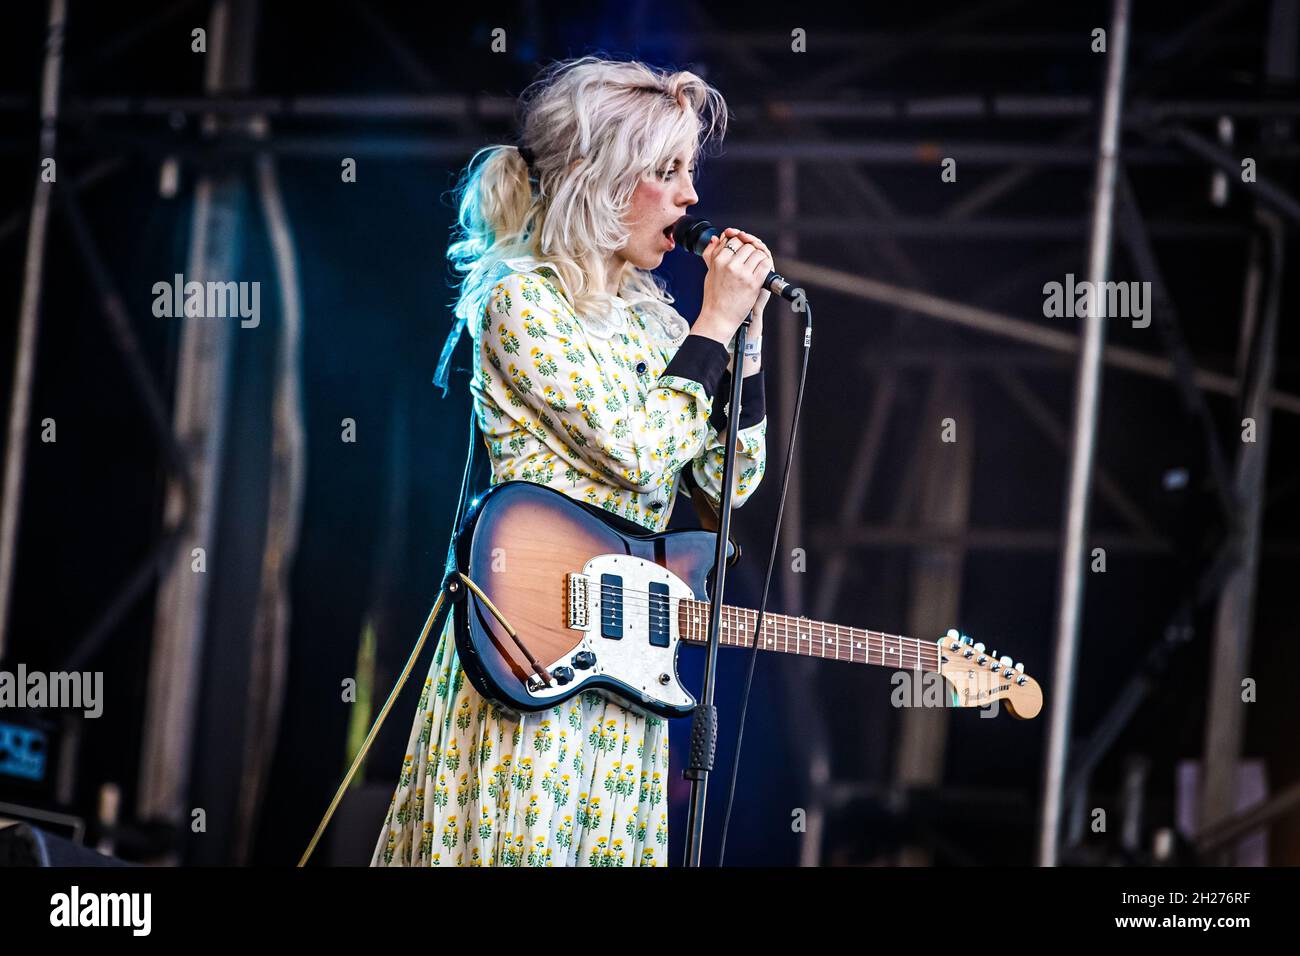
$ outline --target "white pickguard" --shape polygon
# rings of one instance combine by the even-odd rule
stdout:
[[[529,695],[540,702],[567,695],[596,676],[612,677],[628,685],[624,692],[648,705],[657,702],[675,707],[692,707],[696,699],[677,681],[676,660],[679,643],[678,600],[696,598],[687,583],[654,562],[622,553],[593,556],[581,570],[586,579],[587,622],[574,631],[582,640],[559,660],[544,662],[552,673],[559,667],[572,667],[574,679],[563,685],[539,686],[537,682],[528,684]],[[606,595],[602,594],[601,580],[606,573],[622,578],[621,603],[622,637],[616,640],[602,634]],[[650,584],[667,585],[667,647],[650,643]],[[593,665],[584,669],[573,664],[580,651],[588,651],[596,657]]]

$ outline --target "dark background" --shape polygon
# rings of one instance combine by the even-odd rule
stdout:
[[[286,117],[269,121],[301,272],[307,484],[292,585],[291,654],[283,719],[251,863],[295,862],[349,762],[339,682],[353,674],[364,618],[380,621],[376,695],[384,698],[434,598],[463,462],[468,401],[463,344],[447,398],[430,384],[453,301],[444,248],[454,215],[446,196],[464,162],[397,147],[446,139],[513,142],[510,120],[471,114],[458,123]],[[264,2],[258,18],[254,93],[272,97],[398,93],[518,95],[545,61],[599,51],[697,70],[720,89],[738,115],[721,155],[703,163],[700,212],[775,217],[775,164],[726,156],[744,144],[802,140],[916,142],[915,156],[865,169],[879,189],[874,204],[838,181],[833,164],[800,173],[802,215],[929,218],[1010,166],[959,161],[958,183],[941,183],[929,143],[1057,144],[1082,124],[1081,146],[1096,145],[1096,116],[989,121],[811,121],[767,115],[764,105],[781,97],[853,102],[986,93],[1098,98],[1106,59],[1089,51],[1091,29],[1110,22],[1106,4],[873,5],[869,10],[750,2],[739,11],[684,3],[439,5]],[[164,463],[64,219],[55,209],[47,248],[33,419],[56,418],[58,443],[30,442],[7,663],[57,669],[154,544],[160,527]],[[251,173],[248,149],[218,149],[198,134],[194,115],[102,115],[94,101],[201,96],[203,57],[190,52],[190,29],[207,24],[207,3],[73,3],[68,16],[58,153],[61,184],[109,160],[116,165],[78,192],[82,208],[164,396],[174,385],[179,322],[152,317],[152,285],[185,270],[194,177],[205,167]],[[1166,542],[1160,550],[1110,550],[1106,574],[1088,576],[1075,710],[1075,734],[1086,734],[1165,626],[1221,535],[1201,427],[1169,383],[1106,368],[1096,456]],[[209,832],[179,842],[185,862],[226,863],[242,735],[246,637],[261,550],[271,375],[264,340],[279,320],[275,278],[261,214],[250,204],[239,236],[238,279],[262,281],[262,326],[237,333],[225,493],[204,658],[191,805],[208,809]],[[799,437],[807,541],[787,526],[784,552],[803,546],[815,581],[879,372],[896,353],[928,351],[935,364],[905,366],[865,520],[888,523],[914,447],[939,429],[925,414],[928,383],[952,372],[951,357],[1010,348],[993,338],[828,291],[814,291],[817,321]],[[1092,165],[1045,165],[981,217],[1075,224],[1072,235],[954,238],[931,233],[803,235],[798,257],[1074,331],[1074,319],[1042,320],[1042,283],[1084,273]],[[830,726],[834,777],[888,785],[899,724],[885,670],[811,664],[815,703],[793,692],[786,659],[761,659],[749,712],[727,862],[792,864],[799,853],[790,813],[806,803],[806,723],[811,705]],[[1154,240],[1189,347],[1201,367],[1233,373],[1253,198],[1236,182],[1224,207],[1210,203],[1210,168],[1189,159],[1129,166],[1140,207],[1149,220],[1204,224],[1201,234]],[[1296,99],[1261,79],[1268,4],[1136,4],[1128,85],[1175,99]],[[1032,862],[1048,721],[983,720],[961,711],[950,720],[944,785],[1001,794],[1002,809],[985,823],[948,810],[928,822],[943,839],[936,863]],[[1295,702],[1280,679],[1296,629],[1297,416],[1275,412],[1252,665],[1262,689],[1248,720],[1245,757],[1267,759],[1273,788],[1295,779]],[[959,433],[975,443],[970,522],[975,528],[1060,529],[1067,460],[983,369],[966,372],[975,419]],[[0,60],[0,295],[7,398],[36,150],[45,4],[6,8]],[[1049,696],[1058,552],[983,548],[966,553],[959,628],[1024,661]],[[106,715],[84,727],[73,813],[92,816],[99,785],[117,781],[128,819],[135,802],[154,606],[152,585],[129,609],[88,666],[105,672]],[[1099,806],[1115,794],[1123,759],[1139,753],[1152,759],[1150,827],[1172,823],[1176,762],[1201,756],[1212,614],[1200,609],[1194,635],[1094,780]],[[794,319],[774,303],[766,317],[770,458],[763,487],[735,521],[747,557],[730,581],[729,603],[757,606],[779,489],[790,410],[776,401],[775,374],[799,357],[774,349],[775,327]],[[911,561],[905,547],[856,549],[832,620],[905,634]],[[880,801],[852,801],[828,820],[825,862],[872,863],[914,831]],[[745,661],[724,653],[720,673],[721,747],[710,797],[708,856],[716,850]],[[365,769],[373,792],[393,786],[417,692],[399,699]],[[1071,421],[1073,360],[1030,367],[1023,377],[1059,420]],[[1293,288],[1284,279],[1276,389],[1300,392]],[[684,315],[693,317],[704,267],[676,252],[663,265]],[[685,721],[673,725],[672,859],[683,846]],[[1215,436],[1231,459],[1240,447],[1237,399],[1209,396]],[[1156,333],[1112,321],[1107,341],[1163,355]],[[1259,163],[1261,176],[1292,185],[1295,149]],[[182,162],[178,196],[159,196],[160,165],[171,155]],[[382,819],[362,813],[339,821],[371,845]],[[1295,839],[1277,828],[1270,862],[1300,862]],[[1187,24],[1222,6],[1222,19],[1170,52]],[[1121,530],[1122,519],[1094,494],[1093,529]],[[1029,275],[996,301],[980,292],[1004,275]],[[683,650],[683,678],[697,687],[701,655]],[[807,28],[810,53],[789,53],[788,30]],[[1117,243],[1112,278],[1139,278]],[[358,157],[357,183],[340,182],[340,157]],[[1262,121],[1242,120],[1237,141],[1258,142]],[[490,53],[490,29],[508,30],[508,53]],[[340,420],[357,420],[358,443],[340,442]],[[835,39],[866,34],[880,39],[845,49]],[[1186,488],[1168,490],[1165,477],[1184,468]],[[809,614],[774,595],[768,609]],[[695,518],[683,499],[675,523]],[[1212,121],[1188,124],[1212,138]],[[834,68],[865,57],[866,69]]]

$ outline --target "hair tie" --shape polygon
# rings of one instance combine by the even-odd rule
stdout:
[[[535,199],[539,195],[540,191],[540,181],[535,166],[535,156],[532,150],[525,146],[515,146],[520,156],[526,164],[529,182],[532,193]]]

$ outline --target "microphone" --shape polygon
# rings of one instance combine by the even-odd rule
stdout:
[[[713,237],[723,232],[706,219],[685,215],[673,226],[673,237],[675,242],[684,249],[696,255],[702,255]],[[797,294],[802,291],[776,272],[769,271],[762,287],[771,293],[792,302],[797,302]]]

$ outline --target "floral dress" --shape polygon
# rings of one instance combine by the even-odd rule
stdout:
[[[514,479],[540,482],[657,531],[665,530],[685,467],[715,503],[720,495],[727,407],[714,397],[729,395],[728,350],[714,340],[685,333],[685,320],[661,303],[630,304],[617,296],[609,317],[579,319],[557,271],[526,257],[507,261],[473,337],[480,362],[471,385],[478,424],[492,461],[492,484]],[[542,712],[520,714],[478,694],[459,665],[450,615],[422,690],[398,783],[372,858],[372,866],[664,866],[668,850],[668,730],[664,719],[618,703],[598,692],[586,692]],[[743,379],[734,506],[742,505],[762,479],[766,461],[764,399],[761,373]]]

